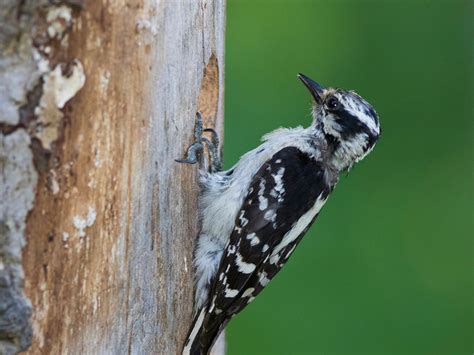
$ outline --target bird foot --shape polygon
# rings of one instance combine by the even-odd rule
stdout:
[[[197,111],[196,116],[196,125],[194,131],[194,141],[188,148],[184,159],[175,159],[176,162],[188,164],[194,164],[198,163],[202,166],[202,158],[204,150],[204,144],[206,144],[209,150],[210,160],[209,172],[213,173],[222,170],[222,166],[221,155],[219,149],[219,138],[217,133],[214,129],[210,128],[203,129],[203,122],[201,114]],[[203,132],[211,132],[211,140],[203,136]]]

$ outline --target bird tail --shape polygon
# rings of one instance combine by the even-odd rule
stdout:
[[[206,313],[207,307],[203,307],[196,315],[194,319],[181,355],[208,355],[219,335],[227,322],[225,322],[219,326],[219,323],[209,322],[209,319],[206,319]]]
[[[196,315],[194,319],[181,355],[207,355],[207,349],[203,349],[200,342],[200,339],[203,328],[202,328],[205,316],[206,307],[203,307]]]

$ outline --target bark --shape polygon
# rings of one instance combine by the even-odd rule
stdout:
[[[207,127],[214,127],[222,134],[225,0],[34,1],[4,0],[0,12],[0,194],[0,353],[7,354],[27,349],[29,354],[106,354],[179,354],[191,322],[193,301],[192,272],[192,251],[198,228],[197,203],[197,167],[177,164],[173,159],[182,157],[193,136],[195,112],[201,110]]]

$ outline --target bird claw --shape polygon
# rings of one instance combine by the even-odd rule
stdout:
[[[219,145],[219,138],[217,133],[214,129],[210,128],[203,129],[203,121],[200,112],[196,112],[196,126],[194,132],[194,136],[195,140],[193,144],[191,144],[187,150],[185,159],[175,159],[175,161],[179,163],[192,164],[201,163],[204,149],[204,143],[207,144],[209,151],[211,163],[209,170],[212,174],[212,172],[220,171],[222,168],[220,153],[218,149]],[[211,140],[208,139],[202,136],[203,132],[211,132]]]
[[[202,153],[203,149],[204,148],[202,143],[200,142],[196,142],[189,146],[189,147],[186,154],[186,158],[182,159],[175,159],[176,162],[190,164],[196,164],[198,161],[199,157]]]

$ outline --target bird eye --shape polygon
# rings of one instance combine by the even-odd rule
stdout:
[[[340,104],[337,98],[333,96],[327,100],[327,101],[326,105],[328,109],[333,110],[337,110],[339,108]]]

